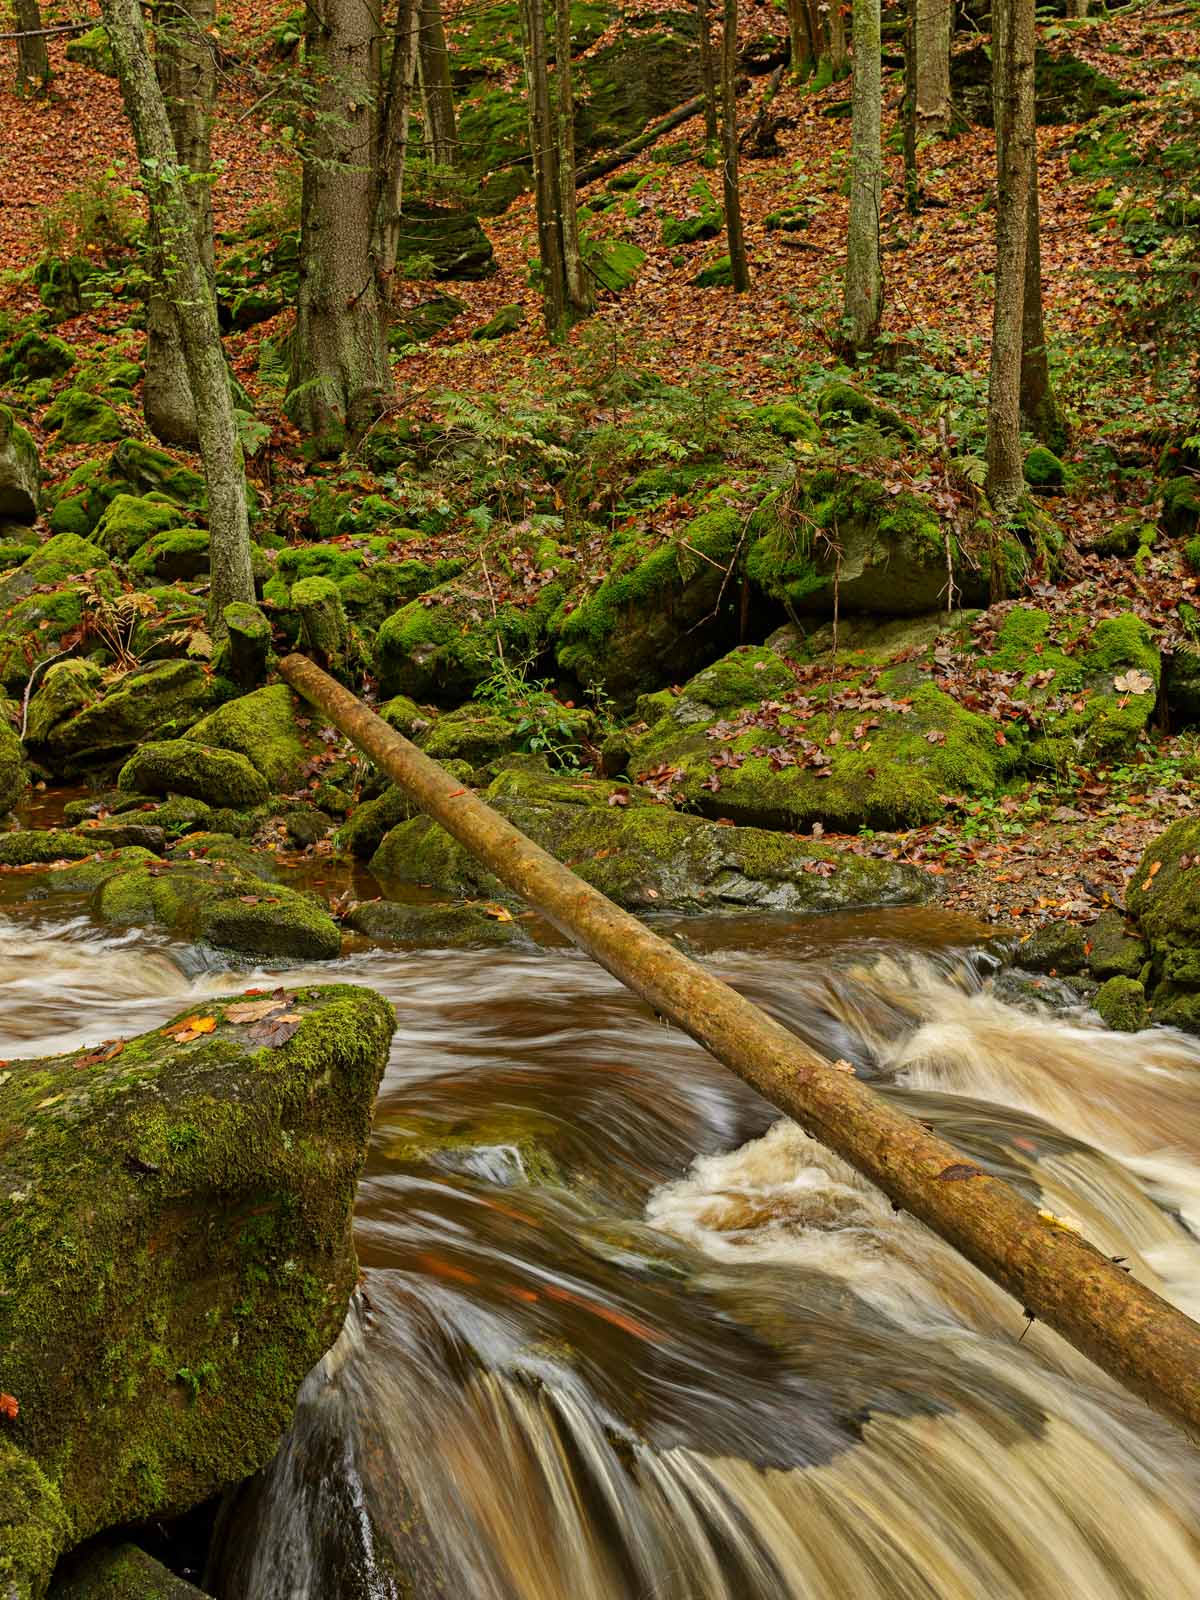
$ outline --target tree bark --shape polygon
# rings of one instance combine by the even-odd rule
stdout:
[[[1089,13],[1089,0],[1067,0],[1066,15],[1076,20],[1085,20]]]
[[[904,90],[902,114],[903,160],[905,200],[907,212],[916,217],[920,208],[920,184],[917,149],[917,91],[919,80],[919,37],[917,25],[918,0],[908,0],[904,25]]]
[[[1029,179],[1027,230],[1023,299],[1020,411],[1027,427],[1040,441],[1056,452],[1061,452],[1067,444],[1067,428],[1051,382],[1046,344],[1041,259],[1036,135],[1033,143]]]
[[[214,639],[225,636],[224,608],[233,602],[254,602],[244,473],[225,361],[208,275],[196,241],[194,216],[186,194],[187,181],[177,159],[172,131],[148,47],[138,0],[101,0],[101,14],[109,35],[125,106],[134,134],[141,176],[162,245],[166,286],[175,311],[196,412],[200,449],[207,483],[211,579],[208,620]]]
[[[419,0],[398,0],[389,74],[379,114],[379,146],[375,161],[376,183],[376,209],[372,250],[377,277],[384,286],[396,268],[400,235],[405,166],[408,152],[412,98],[416,73],[420,19]]]
[[[697,0],[697,12],[701,77],[704,105],[706,145],[715,149],[719,140],[716,74],[712,41],[710,0]]]
[[[954,0],[915,0],[916,22],[916,131],[919,139],[945,133],[951,122],[950,52],[954,17]]]
[[[42,32],[43,24],[38,0],[13,0],[14,18],[19,35],[17,39],[17,84],[20,92],[38,95],[46,93],[51,77],[51,71],[46,38]]]
[[[420,0],[420,67],[431,156],[436,165],[452,167],[458,166],[459,152],[449,54],[443,18],[441,0]]]
[[[1020,399],[1030,199],[1034,150],[1034,0],[994,0],[992,45],[994,110],[997,154],[996,262],[987,431],[987,489],[994,511],[1003,518],[1013,516],[1024,494],[1023,465],[1020,444]]]
[[[741,209],[736,97],[737,31],[737,0],[724,0],[721,73],[723,182],[723,194],[733,289],[737,292],[747,292],[751,285]]]
[[[980,1168],[855,1076],[827,1062],[794,1034],[583,882],[305,658],[294,653],[279,662],[279,676],[337,726],[430,816],[519,895],[664,1017],[675,1023],[826,1147],[833,1150],[1015,1298],[1019,1306],[1054,1329],[1114,1378],[1194,1437],[1200,1430],[1200,1327],[1074,1233],[1055,1226],[1014,1188]]]
[[[216,0],[187,0],[186,4],[170,4],[160,9],[155,34],[155,65],[180,167],[191,178],[184,192],[192,212],[196,243],[213,293],[214,256],[211,176],[211,129],[215,84],[215,62],[209,32],[215,24]],[[161,245],[151,219],[154,282],[147,307],[147,339],[143,407],[146,424],[161,442],[193,448],[198,438],[196,413],[177,323],[165,285]]]
[[[557,162],[565,296],[568,317],[573,320],[586,316],[592,308],[592,298],[582,258],[578,219],[570,0],[555,0],[555,61],[557,104]]]
[[[833,75],[836,80],[844,77],[849,69],[845,21],[841,0],[830,0],[828,18],[829,56]]]
[[[308,437],[315,455],[336,455],[379,416],[393,390],[386,331],[386,303],[375,253],[378,189],[373,160],[379,148],[378,111],[381,77],[380,20],[371,0],[309,0],[307,15],[307,57],[315,98],[301,152],[303,163],[301,234],[297,316],[287,410]]]
[[[544,0],[521,0],[531,151],[535,188],[544,317],[550,337],[561,337],[566,317],[566,276],[561,221],[557,150],[549,87]]]
[[[880,247],[880,216],[882,177],[881,130],[881,25],[880,0],[854,0],[851,163],[851,188],[845,288],[845,323],[847,343],[852,351],[868,349],[876,338],[882,314],[883,289]]]

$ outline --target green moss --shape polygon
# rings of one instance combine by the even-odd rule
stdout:
[[[1054,452],[1042,445],[1037,445],[1027,453],[1024,464],[1024,475],[1026,483],[1036,490],[1058,489],[1064,486],[1066,479],[1066,470],[1062,462]]]
[[[752,421],[788,441],[816,442],[820,434],[819,426],[809,412],[793,401],[784,400],[769,403],[754,408],[750,415]]]
[[[30,777],[23,746],[17,734],[0,718],[0,816],[7,812],[25,792],[29,785]]]
[[[1116,1031],[1136,1032],[1147,1026],[1149,1021],[1149,1011],[1143,986],[1140,982],[1126,976],[1114,976],[1103,984],[1093,1000],[1094,1007],[1108,1028]]]
[[[80,388],[68,388],[59,396],[43,417],[43,425],[47,430],[56,432],[58,443],[62,445],[98,444],[122,439],[129,430],[117,411],[102,398]]]
[[[120,770],[117,786],[128,791],[155,794],[177,794],[219,805],[250,806],[261,803],[268,798],[269,788],[263,777],[245,756],[233,750],[210,748],[190,740],[176,739],[149,743],[141,746]]]
[[[1095,978],[1104,979],[1116,977],[1131,978],[1139,975],[1147,957],[1147,949],[1142,940],[1134,935],[1124,917],[1118,912],[1110,911],[1102,914],[1088,930],[1087,940],[1090,947],[1087,956],[1088,969]]]
[[[309,750],[297,721],[297,703],[290,689],[284,684],[275,684],[228,702],[195,725],[189,732],[188,739],[211,747],[237,752],[254,766],[272,790],[287,791],[299,786]]]
[[[70,1520],[55,1486],[36,1463],[11,1440],[0,1438],[0,1483],[4,1488],[0,1500],[0,1592],[17,1600],[41,1593],[59,1554],[67,1545],[71,1531]]]
[[[1163,504],[1162,521],[1164,529],[1169,535],[1177,537],[1196,534],[1200,527],[1200,478],[1193,474],[1174,477],[1163,486]]]
[[[88,700],[78,711],[56,724],[47,734],[39,755],[66,776],[122,754],[146,740],[179,737],[231,690],[195,661],[172,660],[148,664],[119,679],[102,696]]]
[[[105,26],[98,25],[76,36],[68,42],[65,53],[67,60],[79,64],[107,77],[117,78],[117,68]]]
[[[494,341],[519,330],[525,323],[526,315],[524,306],[518,302],[503,306],[487,321],[472,332],[471,338],[476,341]]]
[[[110,476],[104,464],[90,459],[72,471],[59,491],[50,513],[49,524],[52,533],[87,537],[93,532],[110,501],[119,491],[119,483]]]
[[[819,392],[816,403],[818,416],[829,426],[843,425],[847,422],[869,423],[886,433],[891,433],[909,442],[916,442],[918,435],[915,429],[901,418],[897,412],[866,395],[850,384],[840,381],[830,383]]]
[[[112,454],[109,470],[111,474],[131,484],[137,494],[145,495],[155,491],[181,506],[203,509],[206,504],[206,493],[203,479],[197,473],[162,450],[133,439],[125,439]]]
[[[291,607],[300,616],[302,641],[306,653],[320,665],[336,676],[349,668],[352,647],[350,630],[341,594],[337,584],[327,577],[313,576],[301,580],[293,585],[290,598]]]
[[[724,227],[724,211],[705,178],[699,178],[687,192],[692,207],[687,215],[680,217],[669,216],[664,219],[661,232],[661,244],[667,248],[674,248],[719,236]]]
[[[23,334],[7,347],[0,359],[0,377],[15,387],[24,387],[31,379],[61,377],[75,365],[76,357],[70,345],[55,335],[32,330]]]
[[[117,494],[105,509],[95,531],[95,542],[118,559],[128,559],[156,534],[180,528],[186,520],[178,506],[160,497]]]
[[[523,929],[510,917],[502,920],[478,905],[407,905],[385,900],[362,902],[351,909],[345,920],[349,928],[371,939],[423,949],[491,947],[510,944],[523,936]]]
[[[32,524],[37,515],[39,503],[39,462],[37,449],[29,432],[18,422],[10,407],[0,405],[0,519]]]
[[[67,860],[78,860],[94,853],[98,847],[96,842],[74,832],[53,829],[47,830],[23,829],[19,831],[0,834],[0,866],[16,866]]]
[[[271,883],[279,881],[280,873],[270,852],[257,849],[228,833],[199,831],[190,833],[169,848],[167,858],[173,861],[188,861],[192,860],[218,862],[233,867],[243,874]]]

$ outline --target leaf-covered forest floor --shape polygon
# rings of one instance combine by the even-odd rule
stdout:
[[[672,130],[666,143],[691,147],[692,158],[668,164],[654,146],[621,170],[649,181],[589,220],[592,230],[634,243],[647,253],[640,275],[559,346],[547,340],[528,266],[536,237],[530,196],[483,222],[496,254],[494,276],[448,285],[465,308],[447,330],[398,358],[396,410],[415,422],[435,416],[443,390],[484,397],[529,393],[629,366],[687,387],[719,382],[746,397],[770,400],[839,367],[833,344],[847,216],[848,117],[828,114],[849,94],[846,82],[815,91],[785,83],[771,109],[780,117],[777,154],[743,161],[742,184],[754,287],[748,296],[692,284],[696,272],[722,252],[720,239],[666,247],[660,217],[694,213],[696,181],[720,182],[703,160],[702,118]],[[1072,423],[1068,486],[1046,505],[1071,544],[1060,577],[1042,586],[1035,604],[1111,612],[1133,608],[1174,648],[1186,648],[1179,617],[1200,584],[1167,537],[1133,556],[1096,550],[1117,523],[1159,516],[1155,452],[1195,401],[1196,349],[1143,324],[1133,313],[1152,267],[1127,221],[1134,180],[1111,203],[1098,200],[1110,178],[1072,169],[1078,126],[1062,123],[1039,128],[1043,274],[1057,388]],[[1115,902],[1150,838],[1187,810],[1200,758],[1195,733],[1172,733],[1161,707],[1157,726],[1124,764],[1054,772],[998,799],[948,795],[943,820],[903,834],[864,834],[844,841],[844,849],[913,861],[938,877],[945,904],[989,919],[1029,925],[1064,916],[1083,921]],[[888,352],[916,352],[928,385],[888,396],[904,413],[931,417],[940,389],[971,431],[965,447],[981,450],[994,258],[993,134],[973,126],[921,151],[921,213],[906,213],[898,141],[887,149],[882,228],[887,282],[883,351],[864,383],[889,371]],[[23,318],[40,305],[27,271],[43,249],[44,217],[63,197],[103,171],[132,186],[133,154],[114,80],[65,59],[66,43],[52,40],[53,92],[44,103],[16,97],[8,69],[0,86],[0,312]],[[270,52],[269,32],[288,6],[237,3],[223,28],[215,204],[218,233],[232,236],[294,192],[295,164],[271,111],[286,69]],[[1133,127],[1138,150],[1156,150],[1200,71],[1200,7],[1175,3],[1128,8],[1080,26],[1051,25],[1043,40],[1051,51],[1065,50],[1146,100]],[[262,343],[283,333],[288,313],[228,337],[233,366],[273,433],[249,470],[282,527],[294,492],[332,469],[305,463],[275,393],[260,384]],[[80,351],[106,352],[128,313],[119,297],[54,329]],[[505,338],[481,344],[463,336],[512,303],[524,306],[525,322]],[[783,27],[780,14],[744,6],[741,42]],[[90,454],[87,446],[43,452],[44,467],[60,478]],[[885,75],[885,134],[898,123],[902,86],[894,61]],[[907,482],[928,482],[927,442],[894,468]],[[430,284],[408,281],[396,286],[400,308],[428,299]],[[747,124],[768,81],[753,76],[739,110]],[[467,523],[438,537],[447,552],[473,535]],[[804,226],[793,233],[767,223],[782,213],[803,214]],[[453,38],[456,20],[481,7],[446,6]],[[67,8],[48,4],[47,21],[67,19]],[[363,493],[376,487],[365,467],[357,479]],[[586,202],[606,188],[604,179],[581,192]]]

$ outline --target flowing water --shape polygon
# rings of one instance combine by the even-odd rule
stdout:
[[[294,1426],[273,1464],[226,1506],[208,1585],[227,1600],[946,1600],[1173,1600],[1200,1595],[1200,1455],[953,1254],[578,954],[552,948],[525,952],[359,952],[319,974],[370,983],[395,1003],[399,1024],[357,1207],[363,1286],[337,1346],[306,1381]],[[687,925],[686,936],[718,971],[830,1057],[842,1057],[988,1169],[1004,1175],[1195,1315],[1200,1308],[1200,1044],[1163,1031],[1128,1037],[1003,1004],[987,956],[967,951],[962,927],[920,912]],[[197,952],[12,905],[0,917],[0,1055],[46,1053],[149,1027],[204,994],[244,987]]]

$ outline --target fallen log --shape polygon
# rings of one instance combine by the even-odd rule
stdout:
[[[575,876],[310,661],[294,653],[278,663],[281,677],[365,752],[411,799],[527,902],[664,1017],[674,1022],[811,1135],[873,1182],[898,1206],[918,1218],[1017,1300],[1026,1315],[1045,1322],[1112,1377],[1187,1432],[1200,1437],[1200,1327],[1072,1231],[1038,1210],[1006,1182],[991,1176],[854,1076],[823,1059],[795,1035]]]

